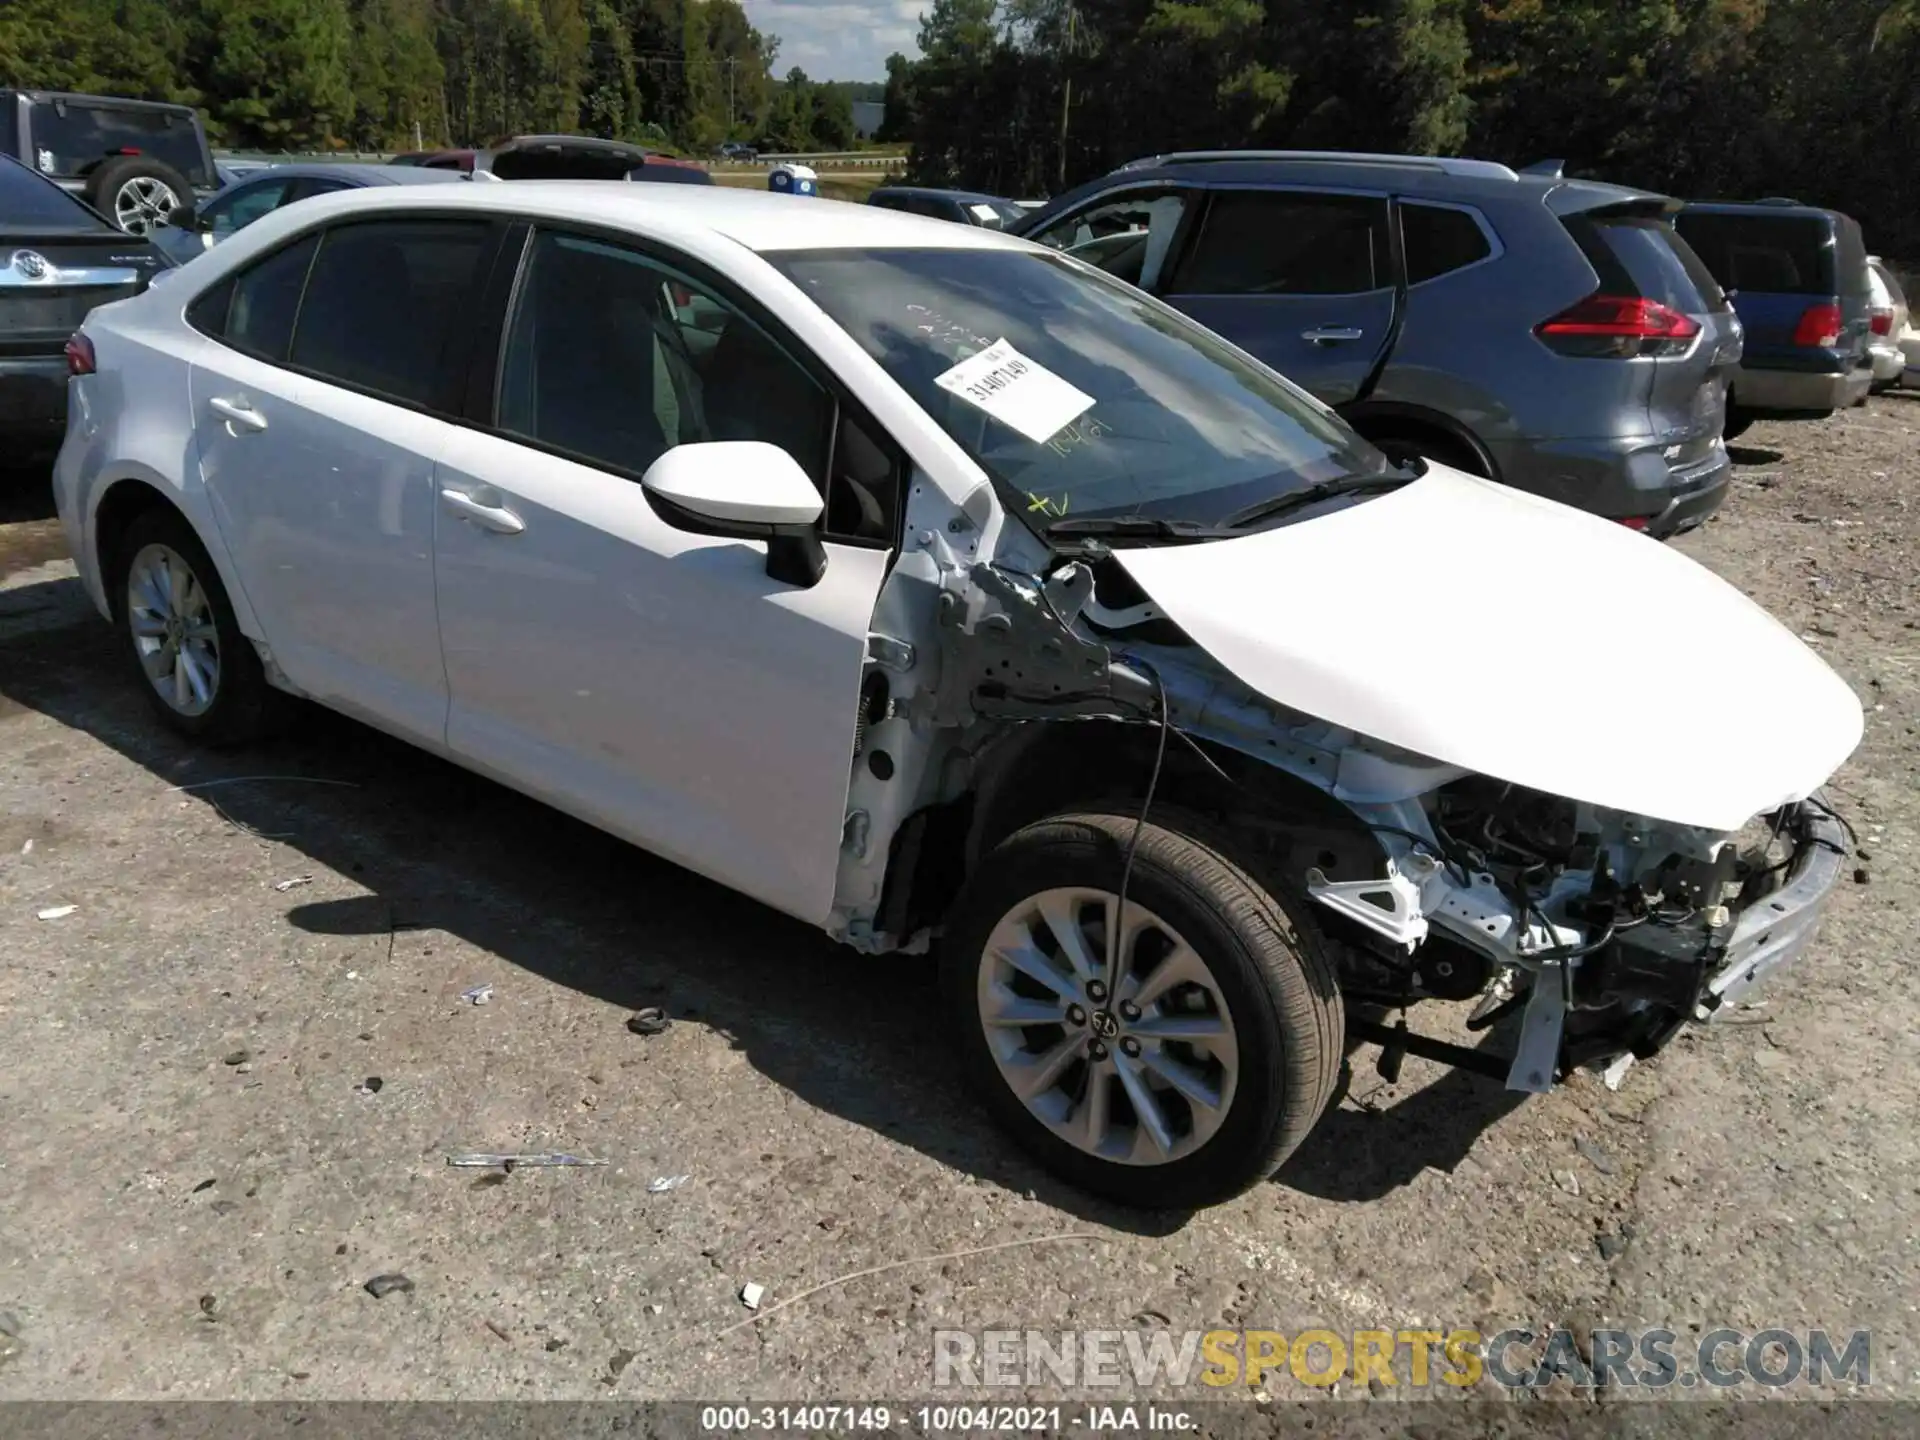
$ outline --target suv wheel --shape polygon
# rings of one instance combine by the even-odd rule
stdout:
[[[1304,904],[1269,891],[1230,860],[1197,820],[1144,825],[1139,836],[1114,965],[1107,964],[1106,943],[1134,817],[1098,813],[1058,816],[1017,831],[985,858],[962,898],[942,951],[942,986],[969,1075],[995,1114],[1047,1167],[1075,1185],[1130,1205],[1183,1209],[1225,1200],[1269,1176],[1305,1138],[1333,1093],[1343,1054],[1344,1016],[1330,958]]]
[[[193,193],[190,183],[176,170],[162,162],[145,156],[119,156],[104,162],[88,180],[86,200],[113,221],[123,232],[142,237],[165,223],[174,211],[190,201]]]

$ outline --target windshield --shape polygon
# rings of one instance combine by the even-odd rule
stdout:
[[[1389,472],[1389,462],[1334,416],[1197,325],[1124,285],[1052,254],[997,248],[787,252],[767,256],[878,361],[997,483],[1007,504],[1038,531],[1061,519],[1132,516],[1215,525],[1281,495],[1324,481]]]

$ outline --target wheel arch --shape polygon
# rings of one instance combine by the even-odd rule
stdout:
[[[1466,425],[1453,416],[1424,406],[1392,401],[1367,401],[1342,410],[1342,416],[1366,438],[1416,441],[1430,437],[1439,440],[1447,448],[1460,450],[1472,458],[1486,477],[1499,480],[1499,471],[1490,451]]]
[[[198,515],[179,490],[154,476],[128,472],[100,486],[89,517],[87,531],[90,556],[100,587],[100,597],[110,617],[118,617],[120,600],[118,593],[120,573],[130,557],[124,554],[124,539],[135,518],[155,508],[168,509],[183,517],[211,558],[241,631],[256,642],[263,638],[222,538],[208,517]]]

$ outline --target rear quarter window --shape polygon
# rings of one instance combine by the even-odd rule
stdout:
[[[1677,230],[1725,289],[1767,293],[1827,296],[1839,294],[1834,239],[1830,222],[1811,214],[1786,215],[1683,211],[1676,221]]]
[[[1492,246],[1476,217],[1463,210],[1424,204],[1402,202],[1400,212],[1408,285],[1418,284],[1484,260],[1492,254]]]

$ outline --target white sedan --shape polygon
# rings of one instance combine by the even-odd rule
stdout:
[[[1397,469],[1306,394],[1177,313],[1082,263],[988,230],[766,193],[562,184],[351,191],[272,213],[146,295],[94,311],[71,346],[71,417],[55,488],[82,576],[163,722],[214,744],[258,736],[290,695],[331,706],[562,808],[874,954],[939,948],[951,1029],[990,1107],[1059,1174],[1124,1202],[1175,1207],[1218,1201],[1266,1177],[1316,1124],[1356,1039],[1475,1068],[1538,1092],[1582,1065],[1619,1065],[1716,1013],[1807,944],[1846,847],[1817,790],[1862,734],[1855,695],[1795,637],[1693,561],[1614,524],[1435,465]],[[1472,1004],[1475,1026],[1513,1021],[1472,1052],[1385,1020],[1423,999]]]

